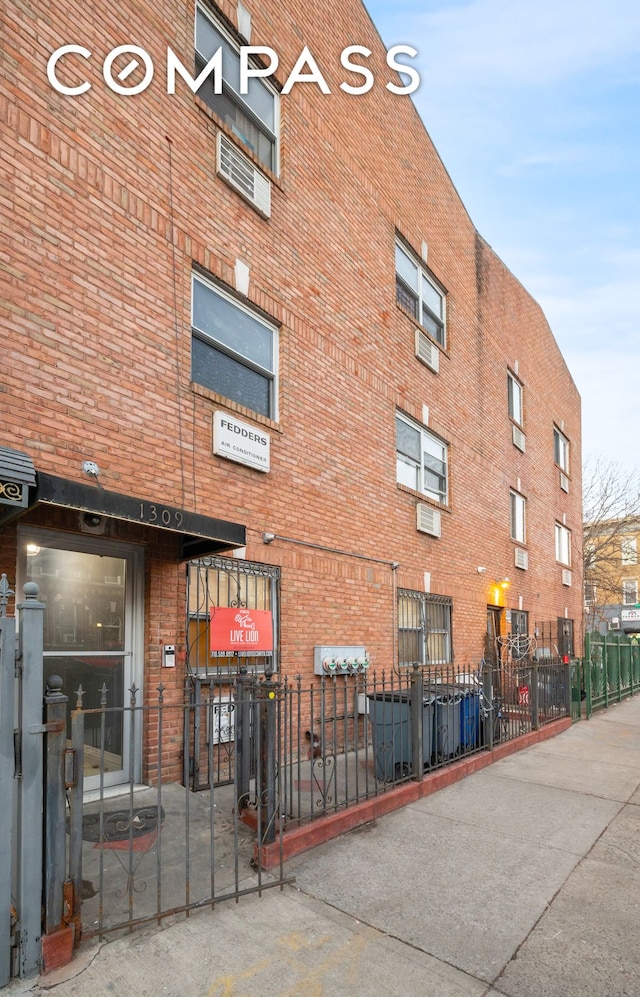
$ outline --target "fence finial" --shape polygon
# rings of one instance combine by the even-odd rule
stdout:
[[[14,591],[10,587],[6,573],[3,573],[0,578],[0,617],[5,618],[6,616],[6,608],[9,601],[10,597],[14,595]]]

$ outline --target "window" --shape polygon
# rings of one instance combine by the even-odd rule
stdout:
[[[278,616],[280,571],[277,567],[224,556],[211,556],[190,562],[187,571],[187,672],[201,677],[227,672],[237,672],[241,665],[247,665],[250,671],[262,671],[268,664],[277,671],[277,652],[251,652],[211,651],[210,616],[212,607],[234,608],[272,611],[274,635],[278,633]]]
[[[554,426],[554,460],[561,470],[568,474],[569,472],[569,442],[565,436]]]
[[[443,505],[447,504],[447,445],[423,428],[406,417],[398,414],[396,418],[397,444],[397,482],[422,493],[436,502]]]
[[[597,597],[597,591],[595,582],[590,580],[585,580],[584,585],[584,596],[585,608],[590,608],[596,605]]]
[[[398,661],[401,666],[411,666],[415,664],[446,664],[452,661],[451,623],[452,613],[452,600],[445,596],[438,596],[407,590],[398,590]]]
[[[556,559],[559,563],[570,566],[571,562],[571,533],[566,527],[556,522],[555,527],[555,543]]]
[[[415,319],[440,346],[445,347],[445,295],[408,252],[396,242],[395,256],[396,260],[396,299],[401,308]]]
[[[622,585],[622,601],[624,605],[636,605],[638,601],[638,580],[623,580]]]
[[[509,371],[508,376],[508,411],[511,419],[521,427],[523,424],[523,386]]]
[[[510,491],[510,519],[511,539],[523,544],[526,543],[526,499],[518,493]]]
[[[240,94],[240,59],[237,47],[203,9],[198,7],[196,13],[195,47],[196,51],[196,73],[200,73],[217,50],[221,48],[222,74],[222,94],[214,93],[214,73],[209,75],[198,91],[198,95],[232,131],[239,141],[252,151],[262,164],[276,174],[278,170],[277,153],[278,95],[263,79],[252,77],[247,80],[247,94]]]
[[[276,418],[276,376],[277,330],[241,304],[194,273],[192,283],[192,380],[197,383],[253,411],[270,418]]]
[[[628,565],[637,564],[637,538],[633,537],[622,538],[622,565]]]

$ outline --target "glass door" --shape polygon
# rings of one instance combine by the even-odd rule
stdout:
[[[135,611],[134,586],[137,559],[129,549],[92,538],[47,536],[43,530],[23,537],[26,570],[25,579],[38,583],[40,600],[45,603],[44,624],[44,680],[55,673],[63,678],[63,692],[69,697],[69,712],[75,707],[78,689],[82,687],[85,718],[84,772],[86,789],[98,788],[101,776],[105,785],[115,785],[129,778],[130,763],[136,759],[130,714],[123,708],[129,703],[128,691],[133,681],[142,688],[141,675],[135,676],[134,649],[136,642],[135,624],[142,614]]]

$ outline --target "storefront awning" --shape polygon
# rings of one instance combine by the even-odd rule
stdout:
[[[242,525],[198,514],[156,502],[108,491],[100,487],[77,482],[38,472],[36,490],[31,504],[41,504],[72,509],[90,514],[133,522],[145,526],[169,531],[179,535],[180,560],[186,560],[245,546],[246,540],[246,527]]]

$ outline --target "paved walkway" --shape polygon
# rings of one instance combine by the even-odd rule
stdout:
[[[6,994],[51,992],[52,997],[94,997],[135,993],[139,997],[350,997],[403,994],[424,997],[476,997],[499,994],[514,997],[611,997],[640,994],[640,695],[576,725],[555,738],[529,748],[401,810],[290,861],[286,871],[296,876],[296,886],[274,889],[161,928],[85,948],[71,966],[36,981],[12,983]]]

